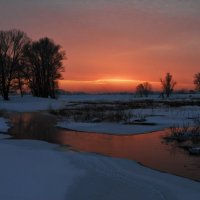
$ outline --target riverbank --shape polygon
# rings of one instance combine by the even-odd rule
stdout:
[[[146,168],[133,161],[102,156],[96,154],[84,153],[72,151],[67,148],[64,150],[58,145],[40,141],[26,140],[5,139],[5,135],[1,134],[3,136],[0,140],[0,155],[1,159],[0,172],[0,199],[7,200],[30,200],[34,199],[43,200],[67,200],[65,199],[75,200],[79,199],[84,200],[92,199],[93,200],[127,200],[131,199],[148,200],[172,199],[177,200],[198,200],[200,197],[200,183],[187,179],[160,172]],[[47,99],[33,98],[28,96],[23,99],[16,97],[11,98],[11,101],[2,103],[0,108],[7,112],[26,112],[33,111],[38,112],[42,110],[62,109],[72,106],[72,97],[61,97],[58,101]],[[134,109],[134,112],[144,113],[146,117],[146,122],[152,122],[161,118],[160,124],[168,125],[178,121],[180,122],[184,119],[192,120],[189,116],[196,116],[200,110],[195,106],[183,106],[185,107],[173,108],[168,107],[149,109]],[[78,122],[69,121],[64,118],[64,121],[76,127]],[[96,102],[98,97],[90,95],[90,100],[92,99]],[[80,106],[81,95],[75,103]],[[30,126],[26,121],[22,121],[22,125]],[[2,127],[6,124],[6,120],[1,120]],[[131,125],[122,125],[124,130]],[[120,97],[123,102],[126,98]],[[111,125],[116,126],[116,122]],[[109,101],[112,102],[111,96]],[[140,127],[144,126],[141,123]],[[179,113],[177,116],[177,109]],[[115,130],[120,128],[118,126]],[[87,124],[92,122],[86,122]]]
[[[65,152],[59,150],[59,146],[37,141],[4,140],[0,140],[0,158],[1,156],[0,185],[1,190],[0,199],[9,200],[30,200],[34,199],[42,200],[46,199],[51,200],[64,200],[68,199],[73,200],[80,199],[85,200],[90,199],[97,200],[101,199],[108,200],[129,200],[134,198],[142,200],[161,200],[166,199],[187,200],[191,199],[198,200],[200,196],[200,184],[197,182],[152,170],[137,164],[136,162],[90,154],[81,153],[69,151]]]

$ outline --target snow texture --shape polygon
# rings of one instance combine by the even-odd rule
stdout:
[[[98,155],[75,152],[69,150],[65,151],[57,145],[39,141],[23,140],[6,140],[4,134],[0,134],[0,156],[1,160],[0,169],[0,199],[5,200],[64,200],[68,199],[73,200],[86,200],[90,199],[95,200],[128,200],[132,199],[143,200],[163,200],[167,199],[174,200],[200,200],[200,186],[199,182],[152,170],[142,166],[135,162],[121,159],[117,159]],[[151,127],[143,126],[118,125],[106,123],[102,124],[81,123],[69,122],[60,123],[60,125],[70,128],[84,130],[99,132],[120,133],[131,133],[133,128],[133,133],[148,131],[154,129],[166,127],[173,123],[178,123],[199,113],[199,107],[186,107],[170,110],[160,109],[152,112],[159,112],[159,116],[147,116],[147,122],[155,122],[159,124]],[[54,109],[65,107],[69,101],[92,100],[121,100],[133,98],[129,96],[122,96],[105,95],[100,97],[97,95],[79,95],[75,96],[61,96],[58,101],[56,100],[37,98],[26,96],[22,98],[12,96],[10,102],[1,101],[0,108],[2,110],[24,112]],[[2,132],[6,131],[8,127],[5,119],[0,118],[0,128]],[[142,109],[137,112],[149,113],[153,111]]]
[[[152,126],[144,125],[146,126],[140,125],[126,125],[115,123],[89,123],[63,122],[58,122],[57,125],[57,127],[73,130],[77,131],[92,132],[98,133],[115,134],[119,135],[130,134],[136,134],[147,133],[151,132],[165,128],[165,126],[160,125]]]
[[[48,145],[43,142],[33,141],[27,143],[26,141],[10,141],[0,140],[0,155],[1,159],[0,172],[0,199],[5,200],[54,200],[56,199],[61,200],[65,200],[66,196],[70,189],[71,185],[73,185],[80,176],[83,176],[83,170],[79,169],[70,163],[70,161],[65,153],[53,150],[57,146],[48,144]]]
[[[78,122],[63,120],[57,123],[57,127],[74,130],[77,131],[94,132],[98,133],[119,134],[138,134],[147,133],[164,129],[174,125],[181,126],[184,124],[192,124],[193,122],[193,118],[195,117],[199,117],[200,115],[200,107],[198,106],[183,106],[185,107],[171,108],[157,108],[153,109],[153,110],[148,108],[146,109],[133,109],[132,111],[134,115],[139,116],[145,116],[146,121],[143,123],[147,123],[145,124],[141,123],[140,125],[136,124],[129,125],[120,123],[104,123]],[[148,123],[154,124],[156,125],[148,125]]]
[[[6,131],[10,128],[9,127],[7,123],[8,122],[7,119],[0,117],[0,133],[1,133],[4,132],[2,133],[8,132]]]
[[[145,200],[162,200],[166,199],[177,200],[198,200],[200,196],[200,184],[194,181],[155,171],[141,166],[135,162],[120,159],[110,158],[98,155],[86,154],[69,151],[61,151],[57,145],[50,144],[38,141],[30,141],[26,140],[22,141],[12,140],[0,140],[0,155],[1,159],[0,172],[0,199],[5,200],[56,200],[54,199],[63,200],[69,199],[72,200],[86,200],[90,199],[95,200],[128,200],[132,199]]]
[[[110,94],[105,95],[99,94],[82,94],[78,95],[75,94],[71,95],[60,95],[57,99],[43,98],[33,97],[30,95],[26,95],[22,98],[19,96],[10,96],[10,100],[6,101],[0,100],[1,101],[0,106],[0,110],[12,111],[23,112],[33,112],[37,111],[62,108],[68,105],[69,102],[112,102],[116,101],[127,102],[141,99],[134,96],[134,94]],[[192,94],[194,95],[186,94],[176,94],[178,95],[174,95],[167,101],[174,100],[180,101],[185,100],[191,100],[191,98],[197,99],[200,98],[200,94]],[[146,99],[151,100],[159,100],[160,102],[159,94],[155,94],[147,98],[142,98],[142,100]]]

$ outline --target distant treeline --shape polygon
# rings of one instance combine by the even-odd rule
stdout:
[[[22,97],[25,90],[26,91],[29,90],[33,96],[40,97],[47,97],[56,98],[56,92],[58,89],[58,80],[62,78],[61,74],[64,70],[63,61],[65,58],[65,50],[64,52],[59,44],[55,44],[53,40],[46,37],[42,38],[37,41],[34,41],[29,38],[25,32],[18,30],[14,29],[12,30],[4,31],[0,31],[0,93],[5,100],[9,100],[9,93],[12,91],[19,91]],[[166,73],[165,77],[162,79],[160,79],[162,90],[161,97],[169,97],[173,92],[176,85],[176,81],[174,81],[172,76],[170,73]],[[152,91],[152,86],[149,82],[145,82],[140,84],[136,86],[136,94],[140,96],[148,96]],[[196,73],[194,77],[194,82],[196,91],[200,91],[200,73]]]
[[[65,58],[65,53],[62,49],[60,45],[55,44],[53,40],[46,37],[42,38],[37,41],[32,40],[22,31],[13,29],[13,30],[4,31],[0,31],[0,93],[5,100],[9,100],[9,94],[11,90],[18,90],[22,96],[25,90],[29,89],[33,96],[40,97],[48,97],[55,98],[55,93],[58,88],[58,81],[61,77],[61,73],[65,70],[62,62]]]
[[[174,89],[177,83],[173,78],[173,77],[169,72],[167,73],[166,73],[165,77],[160,79],[160,81],[162,88],[162,92],[160,93],[160,97],[164,98],[165,96],[168,97],[174,92]],[[149,94],[152,93],[152,85],[148,82],[143,82],[145,83],[141,83],[136,86],[136,95],[143,97],[143,96],[148,97]],[[194,79],[193,82],[195,86],[195,91],[200,92],[200,73],[198,73],[194,75]],[[192,90],[188,91],[183,89],[176,92],[177,93],[186,93],[191,92],[189,93],[194,93],[194,91]]]

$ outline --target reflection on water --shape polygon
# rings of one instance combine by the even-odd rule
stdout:
[[[70,145],[74,149],[87,152],[94,152],[109,156],[129,159],[131,160],[135,160],[149,167],[182,176],[194,179],[200,181],[200,157],[192,156],[182,149],[176,147],[175,143],[166,144],[161,137],[166,132],[162,131],[149,134],[135,135],[126,135],[122,136],[101,134],[77,132],[60,129],[55,127],[56,119],[54,116],[44,115],[37,113],[19,113],[11,115],[11,120],[14,126],[9,130],[9,134],[18,139],[36,139],[64,145]]]
[[[11,135],[15,138],[20,139],[33,139],[42,140],[54,143],[54,138],[57,132],[57,130],[54,126],[56,122],[56,118],[46,115],[45,115],[38,113],[15,113],[10,116],[12,127],[9,131],[8,133]]]

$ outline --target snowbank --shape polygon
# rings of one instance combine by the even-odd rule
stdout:
[[[58,122],[57,125],[57,127],[73,130],[77,131],[92,132],[98,133],[115,134],[123,135],[126,134],[136,134],[147,133],[160,130],[165,128],[167,126],[163,125],[126,125],[115,123],[87,123],[69,122]]]
[[[50,144],[38,141],[30,141],[26,140],[22,141],[12,140],[0,140],[0,155],[1,159],[0,172],[0,199],[7,200],[56,200],[67,200],[65,199],[75,200],[79,199],[84,200],[92,199],[93,200],[125,200],[136,199],[141,200],[145,199],[152,200],[174,199],[179,200],[199,200],[200,194],[200,184],[190,180],[159,172],[143,167],[135,162],[119,159],[110,158],[94,154],[84,154],[76,152],[66,151],[60,151],[57,145]]]
[[[157,108],[153,110],[151,109],[134,109],[132,110],[133,114],[137,116],[141,116],[139,115],[145,116],[146,121],[145,121],[139,125],[137,124],[127,125],[120,123],[107,123],[101,122],[103,123],[83,122],[75,122],[67,120],[58,122],[57,127],[74,130],[76,131],[93,132],[99,133],[118,134],[136,134],[147,133],[155,131],[162,130],[171,126],[177,125],[181,126],[188,123],[192,124],[193,122],[193,117],[197,117],[200,116],[200,107],[198,106],[184,106],[186,107],[172,108]],[[151,124],[153,125],[148,125]]]
[[[0,139],[4,139],[9,138],[11,137],[9,135],[5,134],[8,130],[9,128],[8,123],[7,125],[8,120],[2,117],[0,117]]]
[[[88,154],[69,151],[61,151],[58,145],[51,144],[39,141],[23,140],[6,140],[4,135],[0,133],[0,156],[1,160],[0,169],[0,199],[7,200],[64,200],[68,199],[73,200],[86,200],[90,199],[95,200],[128,200],[133,199],[144,200],[142,199],[155,200],[173,199],[176,200],[199,200],[200,196],[200,184],[198,182],[155,171],[142,166],[132,161],[101,156],[94,154]],[[71,129],[80,130],[121,134],[122,133],[131,133],[148,132],[166,127],[171,123],[180,123],[182,119],[188,119],[189,115],[193,116],[200,109],[188,107],[183,110],[179,109],[180,112],[159,110],[160,116],[149,116],[146,122],[156,122],[160,125],[152,126],[124,125],[120,124],[100,123],[77,123],[73,122],[67,123],[59,123],[60,126]],[[60,108],[65,106],[68,102],[75,99],[75,97],[64,96],[57,100],[38,98],[34,98],[30,96],[26,96],[23,98],[15,97],[11,97],[11,101],[5,102],[1,102],[0,109],[4,109],[10,111],[26,112]],[[0,118],[0,128],[2,132],[6,131],[8,127],[5,119]],[[94,100],[98,96],[92,96],[88,95],[84,100]],[[80,101],[83,96],[77,96],[77,101]],[[110,95],[110,101],[117,98]],[[151,111],[145,110],[141,111],[147,113]],[[123,94],[119,98],[124,99]],[[153,111],[157,113],[158,109]]]
[[[111,102],[114,101],[128,101],[135,97],[132,95],[104,95],[86,94],[82,94],[80,95],[61,95],[57,98],[59,99],[44,98],[34,97],[30,95],[24,95],[23,97],[17,96],[9,96],[10,100],[9,101],[5,101],[1,99],[0,108],[0,110],[12,111],[21,112],[32,112],[45,110],[54,109],[59,109],[64,107],[71,101],[77,102],[92,101],[107,101]]]
[[[200,196],[200,186],[199,182],[195,182],[190,180],[159,172],[152,170],[142,166],[135,162],[119,159],[110,158],[101,156],[93,155],[85,155],[77,154],[75,158],[73,163],[77,165],[81,165],[83,169],[86,169],[87,171],[86,177],[82,178],[76,186],[75,184],[72,191],[71,191],[69,199],[75,200],[78,199],[86,200],[90,199],[97,200],[95,199],[112,200],[128,200],[132,199],[143,200],[163,200],[167,199],[174,200],[199,200]]]
[[[0,199],[5,200],[54,200],[56,199],[61,200],[65,200],[66,196],[70,189],[71,185],[73,185],[80,176],[83,176],[83,170],[80,169],[71,164],[65,153],[53,150],[57,146],[48,144],[43,142],[34,141],[28,142],[27,146],[25,141],[10,141],[0,140],[0,155],[1,159],[0,172]]]
[[[9,101],[5,101],[1,100],[0,107],[1,110],[9,111],[24,112],[33,112],[45,110],[54,109],[58,109],[63,107],[65,103],[65,101],[61,99],[57,100],[56,99],[44,98],[33,97],[29,95],[26,95],[22,98],[18,96],[11,96]]]
[[[0,133],[2,133],[3,131],[3,133],[7,132],[7,131],[9,127],[7,123],[8,122],[7,119],[0,117]]]
[[[76,95],[78,94],[74,94],[70,95],[60,95],[57,99],[43,98],[33,97],[30,95],[26,95],[22,98],[19,96],[10,96],[10,100],[8,101],[0,100],[0,109],[9,111],[26,112],[38,111],[52,109],[59,109],[65,107],[70,102],[110,102],[114,102],[118,101],[123,102],[135,101],[148,99],[149,100],[159,100],[160,102],[159,94],[151,95],[150,97],[146,98],[141,98],[137,97],[136,98],[134,94],[103,94],[84,94]],[[191,100],[191,98],[197,99],[200,98],[200,94],[192,94],[194,95],[186,94],[176,94],[171,97],[167,100],[178,100],[182,101],[183,100]]]

